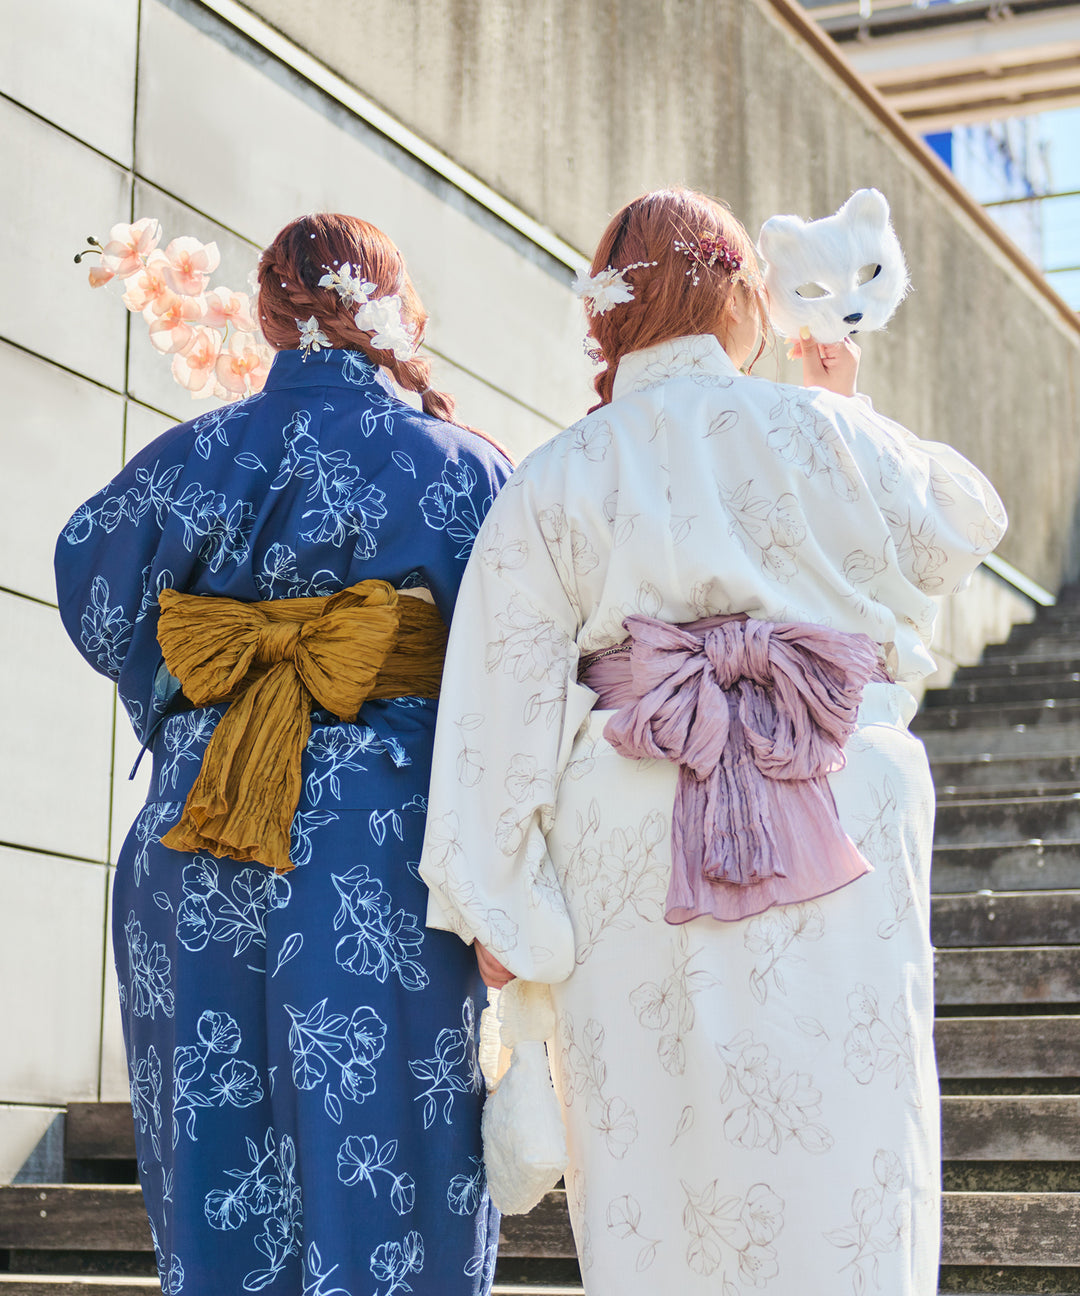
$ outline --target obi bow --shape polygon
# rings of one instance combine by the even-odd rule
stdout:
[[[636,615],[623,623],[630,636],[629,683],[633,698],[608,721],[603,734],[619,753],[634,758],[663,758],[679,765],[672,825],[672,877],[667,906],[668,921],[681,922],[706,913],[719,918],[741,918],[778,904],[810,899],[847,884],[871,868],[841,827],[826,775],[844,766],[843,745],[854,729],[863,688],[872,679],[886,679],[878,664],[877,646],[868,636],[835,631],[821,626],[730,618],[704,629],[684,628]]]
[[[414,597],[401,598],[388,582],[368,579],[329,597],[288,599],[249,603],[222,597],[187,595],[168,589],[161,592],[158,637],[167,667],[180,682],[186,699],[198,707],[229,701],[230,705],[215,729],[179,821],[161,840],[176,850],[207,852],[244,862],[259,861],[282,873],[293,868],[289,855],[291,825],[300,798],[302,755],[310,733],[313,703],[350,722],[368,697],[438,694],[447,631],[435,608]]]

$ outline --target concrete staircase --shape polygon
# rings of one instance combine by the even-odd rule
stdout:
[[[939,792],[934,852],[932,922],[937,955],[937,1048],[942,1090],[944,1219],[940,1292],[1080,1295],[1080,592],[1077,588],[1030,625],[1015,628],[1007,643],[988,648],[980,665],[961,670],[951,688],[928,693],[915,726],[928,747]],[[0,1188],[0,1296],[145,1296],[158,1291],[149,1236],[135,1179],[131,1119],[125,1105],[72,1105],[66,1121],[66,1183]],[[554,1191],[530,1216],[505,1220],[496,1293],[568,1296],[582,1292],[562,1193]]]

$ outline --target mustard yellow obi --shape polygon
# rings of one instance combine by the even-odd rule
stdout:
[[[250,603],[217,596],[187,595],[167,588],[160,595],[159,641],[166,664],[194,707],[230,703],[211,738],[182,815],[161,841],[170,848],[263,863],[281,874],[294,868],[289,856],[290,831],[301,793],[301,760],[311,729],[310,711],[317,705],[346,722],[354,721],[365,700],[405,696],[438,697],[448,631],[437,610],[423,599],[400,594],[388,582],[368,579],[328,597],[287,599]]]

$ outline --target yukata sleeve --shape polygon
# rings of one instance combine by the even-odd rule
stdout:
[[[984,474],[954,448],[944,443],[922,440],[898,424],[877,413],[867,401],[857,398],[848,402],[856,440],[861,442],[863,468],[896,546],[900,566],[907,578],[925,593],[936,596],[956,593],[966,587],[975,568],[999,543],[1007,527],[1007,514],[999,495]]]
[[[426,834],[419,870],[430,890],[427,925],[453,930],[465,941],[479,940],[519,977],[551,983],[566,979],[574,965],[573,929],[547,845],[546,834],[553,821],[557,785],[577,732],[596,696],[577,682],[577,614],[546,545],[527,484],[514,481],[497,499],[478,536],[456,603],[442,685]]]
[[[156,570],[163,525],[177,479],[183,470],[182,447],[174,441],[159,456],[146,452],[131,461],[116,478],[76,510],[59,537],[55,553],[55,573],[60,615],[68,635],[91,666],[118,684],[120,696],[137,733],[143,738],[153,719],[155,677],[161,656],[156,640],[157,594],[163,585],[172,584],[171,573]]]

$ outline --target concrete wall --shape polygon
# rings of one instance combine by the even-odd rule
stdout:
[[[887,193],[917,289],[886,333],[864,338],[864,388],[879,407],[920,434],[952,441],[972,456],[1000,486],[1014,522],[1001,552],[1013,565],[1052,590],[1080,573],[1080,550],[1073,520],[1080,476],[1080,333],[1061,318],[938,183],[899,145],[865,103],[761,0],[407,0],[372,11],[349,0],[250,0],[247,5],[571,243],[590,253],[610,213],[642,190],[679,180],[725,198],[753,232],[775,211],[825,216],[857,187],[873,184]]]
[[[137,750],[111,685],[83,664],[61,629],[51,575],[54,538],[73,508],[104,484],[135,451],[173,423],[208,408],[173,383],[141,320],[130,320],[114,286],[93,292],[71,258],[91,233],[104,238],[113,223],[145,215],[160,217],[168,234],[215,239],[224,254],[219,280],[241,288],[260,248],[288,218],[317,206],[360,212],[391,232],[404,249],[433,319],[429,334],[439,381],[458,395],[461,418],[495,430],[519,454],[576,418],[589,393],[578,303],[569,290],[570,273],[322,95],[187,0],[53,0],[38,6],[0,0],[0,225],[0,390],[0,618],[4,627],[0,689],[5,738],[0,748],[0,958],[0,1183],[15,1176],[67,1100],[125,1099],[127,1087],[107,929],[109,883],[120,844],[143,796],[148,761],[133,784],[126,780]]]

